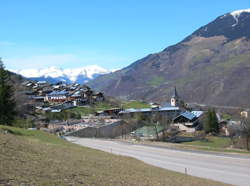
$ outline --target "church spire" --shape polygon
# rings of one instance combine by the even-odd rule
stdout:
[[[175,85],[174,90],[172,96],[172,98],[179,98],[176,87]]]
[[[175,106],[174,107],[179,105],[179,98],[176,87],[174,87],[174,89],[171,99],[171,106]]]

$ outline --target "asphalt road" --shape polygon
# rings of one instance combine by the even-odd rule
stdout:
[[[132,144],[128,143],[109,140],[96,139],[82,138],[70,137],[66,137],[66,139],[74,143],[84,146],[109,152],[115,154],[129,156],[143,161],[146,163],[166,169],[184,173],[186,168],[187,174],[199,177],[206,178],[213,180],[235,185],[250,186],[250,158],[243,157],[239,156],[226,156],[214,154],[208,153],[210,154],[188,151],[163,148],[141,145]]]

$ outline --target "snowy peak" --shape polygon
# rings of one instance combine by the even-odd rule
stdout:
[[[237,18],[238,17],[243,13],[248,12],[246,13],[250,13],[250,9],[244,9],[242,10],[237,10],[230,13],[233,17]]]
[[[233,17],[235,19],[235,23],[231,26],[234,27],[239,23],[239,17],[240,17],[242,13],[250,13],[250,9],[243,9],[245,10],[240,10],[234,11],[230,13]]]
[[[194,37],[198,37],[196,36],[208,38],[209,37],[213,37],[217,36],[226,38],[227,41],[230,41],[241,38],[250,39],[250,9],[246,9],[244,10],[239,10],[224,14],[224,15],[218,17],[214,20],[206,25],[202,26],[201,28],[197,30],[191,35],[187,37],[184,41],[189,41]]]
[[[48,68],[40,69],[31,69],[13,70],[9,70],[15,73],[19,74],[27,78],[37,80],[45,80],[54,83],[54,82],[63,81],[67,83],[71,83],[75,82],[80,83],[85,83],[97,77],[97,76],[113,72],[112,70],[108,70],[99,66],[95,65],[90,65],[92,66],[81,67],[83,68],[66,69],[62,69],[54,66]]]

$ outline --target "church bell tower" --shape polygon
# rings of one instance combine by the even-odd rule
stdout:
[[[175,107],[178,106],[179,106],[179,100],[180,102],[179,97],[175,86],[173,93],[171,97],[171,106]]]

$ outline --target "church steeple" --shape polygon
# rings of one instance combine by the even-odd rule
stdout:
[[[174,87],[174,90],[171,98],[179,98],[176,87]]]
[[[173,106],[174,107],[179,105],[179,98],[176,87],[174,87],[174,89],[173,93],[171,97],[171,106]]]

